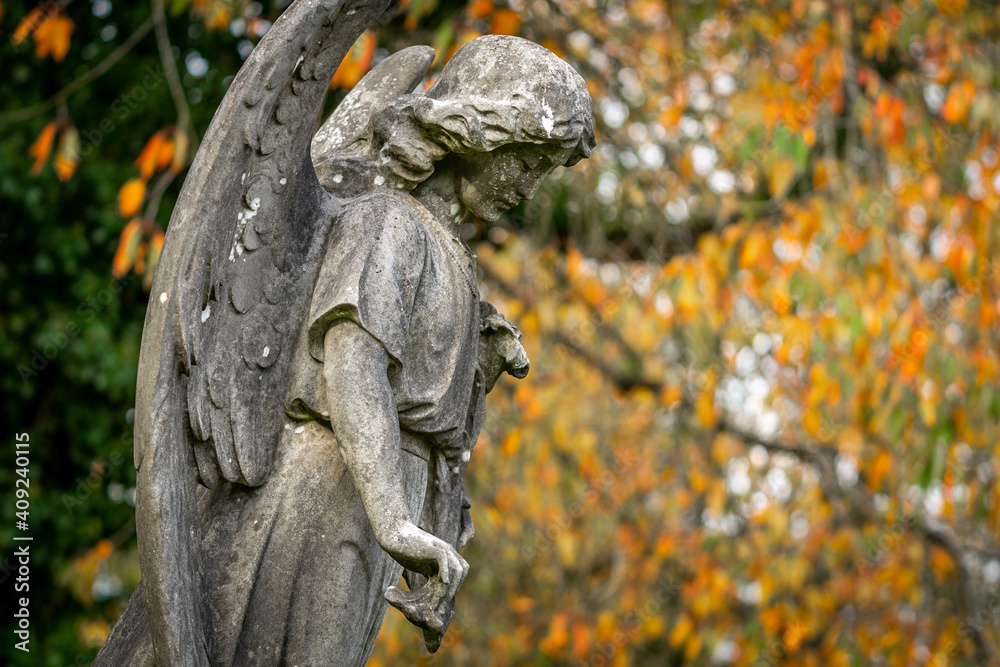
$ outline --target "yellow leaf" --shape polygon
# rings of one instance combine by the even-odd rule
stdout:
[[[75,172],[79,157],[80,143],[78,130],[74,127],[70,127],[61,134],[59,146],[55,159],[54,168],[60,181],[65,182],[69,180]]]
[[[725,506],[726,496],[726,491],[725,482],[721,479],[717,479],[712,482],[710,491],[708,495],[707,506],[710,511],[714,516],[718,517],[722,515]]]
[[[112,264],[112,274],[117,278],[121,278],[132,268],[135,263],[142,237],[141,231],[142,223],[140,219],[132,219],[124,228],[120,236],[119,243]]]
[[[690,617],[684,615],[678,622],[670,632],[668,636],[668,642],[672,647],[677,648],[681,646],[688,638],[691,634],[694,628],[694,624]]]
[[[642,625],[642,634],[648,639],[655,639],[663,635],[665,631],[665,623],[662,616],[655,615],[649,617]]]
[[[119,192],[118,201],[119,212],[123,217],[130,218],[137,214],[145,196],[146,190],[146,182],[140,178],[135,178],[125,183]]]
[[[772,197],[783,197],[791,187],[794,181],[796,171],[794,161],[789,158],[781,158],[774,161],[768,165],[767,174],[770,193]]]
[[[170,167],[170,171],[175,174],[180,173],[186,166],[189,143],[187,132],[182,128],[178,126],[174,130],[172,139],[174,148],[172,161]]]
[[[821,420],[818,412],[813,409],[808,409],[803,417],[803,426],[807,433],[814,437],[818,435],[822,426]]]
[[[713,391],[710,389],[701,394],[696,401],[696,411],[697,417],[702,426],[706,428],[710,428],[714,426],[716,421],[716,414],[714,402]]]
[[[759,260],[765,248],[766,243],[761,233],[755,232],[747,236],[740,249],[738,261],[741,268],[751,270],[756,267]]]
[[[934,400],[925,397],[920,400],[919,407],[919,412],[922,419],[926,426],[931,427],[935,425],[937,416],[936,413],[936,404]]]
[[[695,659],[700,652],[702,641],[700,636],[696,635],[690,639],[685,648],[685,657],[687,664],[693,664]]]

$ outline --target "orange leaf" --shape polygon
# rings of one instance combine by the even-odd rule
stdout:
[[[61,182],[65,182],[69,180],[75,172],[79,158],[80,146],[79,132],[76,128],[71,126],[64,131],[60,138],[59,147],[55,159],[54,166],[57,176]]]
[[[467,7],[467,14],[470,20],[474,20],[482,18],[489,15],[493,11],[494,7],[493,0],[472,0]]]
[[[74,28],[74,22],[63,14],[53,14],[46,17],[37,27],[33,35],[37,57],[52,56],[53,60],[60,62],[64,59],[68,51],[70,43],[70,38]]]
[[[52,121],[45,126],[33,145],[29,149],[28,154],[36,159],[31,171],[32,176],[36,176],[40,173],[44,166],[52,149],[57,127],[56,121]]]
[[[112,274],[117,278],[123,277],[134,265],[141,240],[141,221],[137,218],[130,221],[124,228],[120,236],[119,243],[112,262]]]
[[[740,250],[738,260],[739,266],[744,269],[751,269],[756,268],[766,247],[766,241],[761,233],[755,232],[749,235],[744,242]]]
[[[818,435],[822,427],[822,423],[818,412],[813,409],[808,409],[803,417],[803,426],[807,433],[815,437]]]
[[[135,252],[135,259],[133,268],[136,274],[144,274],[146,271],[145,257],[148,249],[148,245],[143,239],[139,244]]]
[[[968,81],[954,83],[951,87],[947,96],[942,106],[941,114],[943,119],[949,123],[961,123],[965,121],[976,93],[975,85]]]
[[[99,542],[94,548],[95,557],[105,560],[110,556],[113,551],[113,545],[109,540],[105,539]]]
[[[879,451],[868,472],[868,478],[869,486],[875,491],[880,491],[882,481],[890,471],[892,464],[892,458],[889,452],[883,449]]]
[[[374,33],[369,30],[364,33],[355,43],[342,61],[331,82],[330,87],[335,88],[349,89],[354,87],[361,79],[371,66],[372,61],[377,44],[377,39]]]
[[[165,130],[161,129],[154,134],[147,142],[135,162],[135,166],[139,169],[141,178],[146,181],[154,174],[157,168],[159,155],[166,136]]]
[[[14,45],[17,46],[30,36],[35,30],[44,17],[42,7],[36,7],[29,12],[20,22],[15,29],[11,39]]]
[[[140,178],[136,178],[125,183],[119,192],[118,201],[119,212],[124,217],[133,217],[138,211],[146,194],[146,182]]]
[[[521,438],[519,429],[513,428],[504,439],[501,448],[504,456],[507,457],[512,456],[519,448]]]
[[[157,170],[162,170],[171,165],[173,160],[174,146],[173,142],[171,138],[166,138],[162,143],[158,152],[156,166]]]
[[[539,648],[548,655],[555,658],[561,657],[562,650],[567,644],[569,640],[568,626],[568,614],[565,612],[558,612],[552,618],[550,625],[548,634],[539,645]]]
[[[490,32],[493,34],[504,35],[517,35],[521,24],[521,18],[515,11],[508,9],[501,9],[494,14]]]

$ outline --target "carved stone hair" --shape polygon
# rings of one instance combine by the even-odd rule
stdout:
[[[574,149],[565,163],[569,166],[590,155],[595,143],[591,100],[584,81],[574,69],[546,48],[524,39],[508,36],[485,36],[469,42],[455,54],[434,84],[425,93],[392,98],[375,122],[373,137],[384,167],[412,187],[430,176],[436,162],[449,153],[468,154],[489,152],[508,144],[527,143]]]

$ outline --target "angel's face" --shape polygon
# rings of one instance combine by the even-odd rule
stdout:
[[[532,198],[545,177],[568,159],[570,150],[557,147],[526,144],[512,144],[487,153],[460,159],[457,166],[458,196],[462,204],[477,217],[487,222],[495,222],[502,213],[517,205],[520,201]]]

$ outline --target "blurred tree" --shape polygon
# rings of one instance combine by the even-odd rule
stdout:
[[[463,42],[487,32],[517,33],[546,45],[579,67],[595,96],[600,146],[592,159],[562,173],[497,226],[469,223],[466,236],[481,257],[483,295],[520,325],[534,362],[530,379],[498,388],[469,479],[479,536],[469,546],[473,569],[442,653],[426,656],[413,629],[391,611],[372,664],[985,665],[1000,661],[1000,502],[998,353],[1000,152],[1000,13],[993,3],[968,0],[798,0],[749,2],[408,0],[354,49],[333,81],[348,88],[378,59],[411,43],[433,43],[439,54],[436,72]],[[130,408],[147,282],[182,174],[233,73],[287,3],[177,0],[132,4],[78,0],[39,4],[4,2],[1,27],[9,34],[0,118],[3,275],[0,352],[11,371],[3,380],[5,423],[32,435],[33,631],[46,665],[86,664],[137,581],[131,523]],[[5,503],[0,533],[10,545],[14,507]],[[13,488],[13,472],[0,472],[3,488]]]

